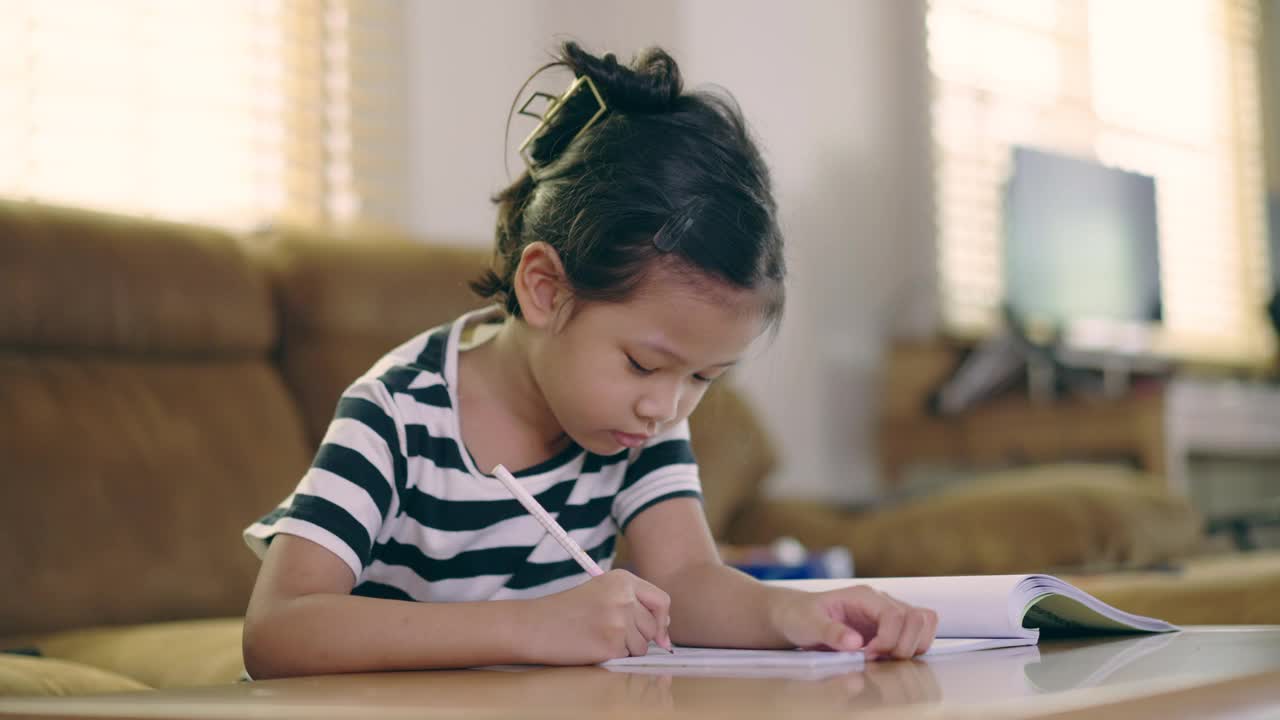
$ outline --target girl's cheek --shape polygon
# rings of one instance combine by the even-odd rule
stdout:
[[[693,411],[705,393],[705,389],[695,389],[688,392],[682,400],[679,415],[681,419],[687,418]]]

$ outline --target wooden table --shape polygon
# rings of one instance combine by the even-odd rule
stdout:
[[[1255,713],[1266,708],[1280,715],[1280,626],[1199,626],[1171,635],[1042,641],[1039,647],[1011,648],[935,658],[928,661],[880,662],[832,675],[754,677],[685,673],[625,673],[596,667],[500,669],[393,673],[300,678],[197,689],[68,698],[0,698],[0,716],[147,718],[343,718],[674,717],[846,717],[854,710],[862,716],[997,717],[1056,716],[1123,717],[1203,717],[1221,713]]]

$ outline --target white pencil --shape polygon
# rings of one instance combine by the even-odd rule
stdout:
[[[522,485],[518,483],[514,477],[503,465],[499,464],[492,471],[527,511],[535,517],[538,521],[587,573],[594,577],[602,575],[603,571],[599,566],[559,525]]]

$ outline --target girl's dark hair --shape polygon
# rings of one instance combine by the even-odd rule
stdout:
[[[558,252],[575,296],[588,300],[623,301],[638,287],[656,260],[666,257],[681,272],[718,279],[736,288],[765,290],[765,320],[775,328],[783,310],[785,265],[768,170],[747,131],[738,106],[727,93],[683,92],[681,75],[675,61],[659,47],[644,51],[629,67],[619,64],[613,53],[597,58],[570,41],[561,46],[557,63],[593,80],[609,109],[593,125],[581,131],[599,106],[588,87],[572,95],[527,150],[532,168],[493,198],[498,207],[494,267],[470,285],[482,297],[497,299],[513,317],[521,315],[512,283],[524,247],[535,241],[546,242]]]

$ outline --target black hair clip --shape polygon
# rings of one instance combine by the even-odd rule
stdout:
[[[684,236],[692,227],[696,220],[698,212],[704,204],[702,197],[695,197],[667,221],[654,236],[653,241],[656,247],[663,253],[672,251]]]

